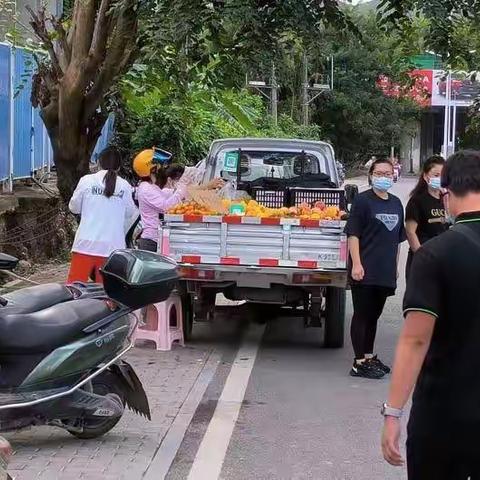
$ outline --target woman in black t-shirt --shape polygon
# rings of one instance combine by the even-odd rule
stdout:
[[[445,211],[443,203],[440,197],[441,179],[441,175],[445,161],[442,156],[431,156],[424,164],[422,168],[422,172],[418,182],[411,194],[406,209],[406,232],[410,247],[406,268],[406,278],[408,279],[410,269],[414,254],[420,247],[425,242],[444,232],[448,227],[445,222]]]
[[[393,185],[394,170],[392,165],[387,159],[374,161],[370,167],[369,178],[372,188],[356,196],[345,230],[348,237],[350,260],[350,281],[353,304],[353,315],[351,325],[351,338],[355,356],[350,376],[379,379],[391,371],[384,363],[374,354],[375,341],[378,321],[382,314],[387,298],[394,295],[397,284],[397,274],[399,245],[406,240],[404,226],[404,210],[400,199],[389,192]]]

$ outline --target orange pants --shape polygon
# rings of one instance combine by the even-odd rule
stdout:
[[[89,255],[73,252],[72,255],[70,269],[67,281],[69,284],[77,281],[80,282],[88,282],[92,276],[96,283],[100,283],[103,284],[103,278],[99,270],[106,262],[107,258],[98,256]]]

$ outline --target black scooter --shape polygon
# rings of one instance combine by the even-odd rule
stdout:
[[[121,359],[133,347],[132,335],[138,321],[135,311],[149,304],[167,300],[178,279],[175,262],[153,253],[136,250],[121,250],[112,254],[103,269],[104,286],[78,283],[72,285],[48,284],[23,289],[0,297],[0,431],[10,431],[38,425],[57,426],[82,439],[98,438],[108,432],[118,423],[126,407],[150,419],[150,411],[147,397],[140,381],[131,366]],[[18,261],[12,257],[0,254],[0,269],[13,269]]]

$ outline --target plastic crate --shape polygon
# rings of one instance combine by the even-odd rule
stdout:
[[[260,187],[254,187],[251,191],[251,197],[255,200],[260,204],[265,206],[269,208],[281,208],[288,205],[288,191],[285,189],[281,189],[277,190],[267,189]]]
[[[311,205],[316,202],[320,201],[324,203],[328,206],[337,206],[342,210],[346,210],[345,193],[343,189],[319,189],[311,188],[313,189],[297,187],[290,189],[290,197],[292,206],[298,206],[303,203]]]

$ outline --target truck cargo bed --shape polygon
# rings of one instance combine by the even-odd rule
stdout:
[[[197,264],[272,267],[280,267],[323,270],[345,270],[347,258],[347,240],[344,231],[345,221],[321,221],[292,218],[267,218],[245,217],[165,215],[164,224],[161,228],[160,237],[160,250],[162,254],[170,256],[182,264]]]

